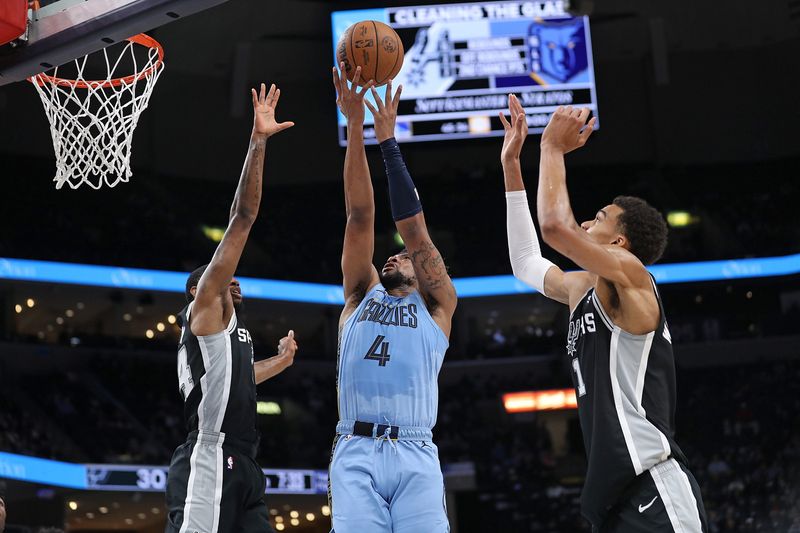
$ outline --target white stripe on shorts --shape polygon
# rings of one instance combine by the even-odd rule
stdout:
[[[697,506],[697,502],[691,487],[688,477],[677,462],[672,458],[656,465],[649,470],[661,498],[665,506],[671,525],[676,533],[702,533],[702,524]]]
[[[212,435],[200,432],[194,445],[190,462],[190,472],[184,509],[183,520],[180,533],[199,531],[213,533],[218,532],[223,476],[223,450],[224,434]]]

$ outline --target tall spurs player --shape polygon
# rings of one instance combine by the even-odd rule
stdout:
[[[571,210],[566,184],[564,155],[584,145],[594,129],[595,117],[586,123],[590,110],[558,107],[542,135],[537,203],[539,223],[546,243],[585,270],[566,273],[542,257],[521,174],[519,157],[528,129],[524,111],[515,96],[509,96],[510,123],[501,112],[505,135],[501,158],[505,179],[509,252],[514,275],[552,299],[569,306],[571,312],[567,343],[588,464],[580,508],[597,532],[708,532],[699,486],[687,467],[687,460],[673,438],[676,391],[675,362],[664,309],[654,280],[645,267],[660,259],[667,242],[667,227],[660,213],[640,198],[621,196],[598,211],[594,219],[578,225]]]
[[[186,291],[189,304],[181,313],[182,331],[178,355],[178,379],[189,431],[187,441],[176,449],[170,465],[166,498],[168,509],[167,533],[273,532],[263,497],[265,486],[265,477],[255,460],[258,444],[258,433],[255,426],[256,408],[256,381],[266,379],[285,366],[274,358],[254,369],[251,335],[235,313],[242,296],[233,277],[251,229],[257,217],[262,193],[262,178],[267,138],[292,126],[292,122],[277,123],[274,114],[281,93],[273,83],[268,93],[263,83],[258,94],[253,90],[254,125],[244,166],[231,208],[228,227],[209,264],[194,271],[187,282]],[[297,347],[291,331],[279,344],[279,355],[292,357]]]

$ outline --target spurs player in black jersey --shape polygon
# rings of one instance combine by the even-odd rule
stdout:
[[[675,365],[669,331],[655,281],[644,266],[659,260],[666,246],[667,227],[660,213],[641,199],[622,195],[598,211],[595,219],[577,224],[567,194],[564,154],[583,146],[593,131],[595,119],[588,120],[590,110],[558,107],[542,135],[537,207],[543,241],[585,270],[566,273],[542,257],[522,180],[519,157],[528,129],[524,111],[515,96],[510,96],[511,123],[501,114],[506,133],[501,157],[505,178],[509,251],[514,275],[548,297],[569,306],[571,312],[566,351],[571,366],[588,463],[580,510],[598,532],[673,532],[698,533],[708,531],[700,490],[674,437],[674,415],[676,396]]]
[[[281,91],[272,85],[268,93],[263,83],[259,93],[252,89],[254,124],[246,159],[231,209],[228,227],[209,264],[196,270],[189,278],[186,289],[189,304],[180,314],[182,330],[178,356],[178,378],[189,434],[187,441],[176,449],[170,465],[166,498],[168,508],[167,533],[192,533],[273,532],[264,500],[265,477],[255,460],[258,444],[258,433],[255,426],[256,408],[256,383],[273,376],[289,364],[297,347],[292,332],[279,343],[279,356],[254,366],[252,339],[249,332],[237,316],[236,309],[242,301],[239,284],[233,277],[252,226],[256,219],[261,199],[263,168],[267,138],[292,126],[292,122],[277,123],[274,115]]]

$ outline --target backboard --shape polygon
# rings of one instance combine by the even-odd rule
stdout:
[[[0,47],[0,86],[22,80],[72,60],[102,49],[109,45],[223,3],[228,0],[40,0],[41,7],[30,12],[27,30],[20,39]]]

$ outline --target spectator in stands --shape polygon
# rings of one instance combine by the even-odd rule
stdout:
[[[3,533],[5,529],[6,515],[6,510],[4,498],[0,497],[0,533]]]
[[[708,471],[711,476],[715,478],[726,476],[730,474],[731,470],[729,466],[719,455],[715,454],[714,457],[708,467]]]

